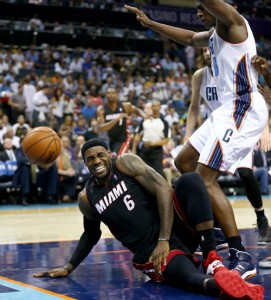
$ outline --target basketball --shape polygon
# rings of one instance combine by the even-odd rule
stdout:
[[[48,127],[42,127],[37,127],[27,133],[22,142],[22,148],[26,157],[30,162],[34,164],[38,164],[42,166],[45,166],[55,161],[60,153],[61,147],[61,141],[59,137],[56,132],[52,129]]]

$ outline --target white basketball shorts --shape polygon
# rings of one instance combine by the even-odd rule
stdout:
[[[196,130],[189,140],[190,144],[199,152],[200,156],[198,162],[217,170],[233,174],[243,159],[251,152],[258,141],[267,123],[268,117],[268,111],[264,98],[257,92],[245,94],[241,99],[229,101],[225,103],[214,111],[202,126]]]

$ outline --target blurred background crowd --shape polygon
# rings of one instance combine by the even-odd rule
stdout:
[[[111,23],[104,18],[98,24],[91,20],[87,21],[80,18],[80,12],[106,11],[120,13],[125,18],[131,19],[122,5],[129,1],[87,1],[31,0],[25,1],[12,0],[0,2],[7,5],[1,13],[0,31],[0,161],[16,161],[17,163],[8,167],[0,164],[0,187],[19,187],[18,197],[1,197],[2,204],[13,202],[25,205],[37,202],[55,203],[76,201],[77,191],[84,185],[88,172],[83,165],[80,149],[84,141],[92,137],[100,137],[110,142],[106,132],[99,132],[97,122],[97,109],[107,101],[105,92],[112,87],[116,90],[119,102],[127,102],[144,111],[147,106],[159,101],[159,113],[168,124],[171,134],[163,149],[162,161],[165,177],[171,185],[179,175],[173,161],[184,142],[187,114],[191,93],[191,76],[198,67],[197,60],[198,53],[192,48],[176,44],[149,30],[120,22],[119,26]],[[59,134],[62,142],[62,151],[57,161],[48,170],[28,163],[20,147],[21,140],[30,129],[38,126],[49,126]],[[270,17],[271,5],[270,1],[245,1],[237,1],[241,11],[248,17],[271,22]],[[41,15],[41,11],[35,12],[38,6],[53,6],[72,10],[78,19],[68,20],[64,15],[55,20]],[[259,153],[262,161],[255,163],[255,172],[259,169],[266,174],[265,185],[261,189],[263,194],[269,194],[269,187],[270,176],[268,172],[271,165],[271,153]],[[260,33],[260,31],[255,33],[257,39],[258,53],[271,61],[271,37]],[[128,115],[127,122],[131,140],[131,152],[136,129],[142,120],[138,115]],[[198,126],[207,118],[207,108],[202,103]],[[20,5],[29,6],[30,18],[25,14],[19,14]],[[142,5],[157,5],[159,1],[141,1]],[[259,177],[260,184],[263,177]]]

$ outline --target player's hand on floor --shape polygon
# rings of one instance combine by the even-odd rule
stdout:
[[[50,277],[55,278],[60,277],[64,277],[68,276],[70,272],[69,271],[67,268],[62,267],[62,268],[55,269],[44,272],[36,273],[33,274],[33,277]]]
[[[167,259],[166,259],[170,250],[168,241],[159,241],[152,254],[150,258],[149,257],[149,262],[152,262],[156,273],[161,273],[162,262],[165,266],[167,263]]]

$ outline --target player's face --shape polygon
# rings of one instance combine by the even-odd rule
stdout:
[[[204,8],[200,3],[196,1],[196,3],[197,15],[207,29],[209,29],[215,26],[216,24],[216,18],[214,16],[204,9]]]
[[[110,88],[107,90],[106,97],[109,102],[113,102],[117,101],[117,94],[116,90],[112,88],[112,89]]]
[[[204,47],[202,50],[203,56],[206,63],[208,67],[211,67],[211,62],[210,49],[208,47]]]
[[[96,146],[86,150],[84,156],[85,156],[84,160],[85,164],[89,170],[98,181],[104,179],[102,180],[109,178],[109,177],[111,173],[111,151],[104,148],[104,147],[100,146]]]

